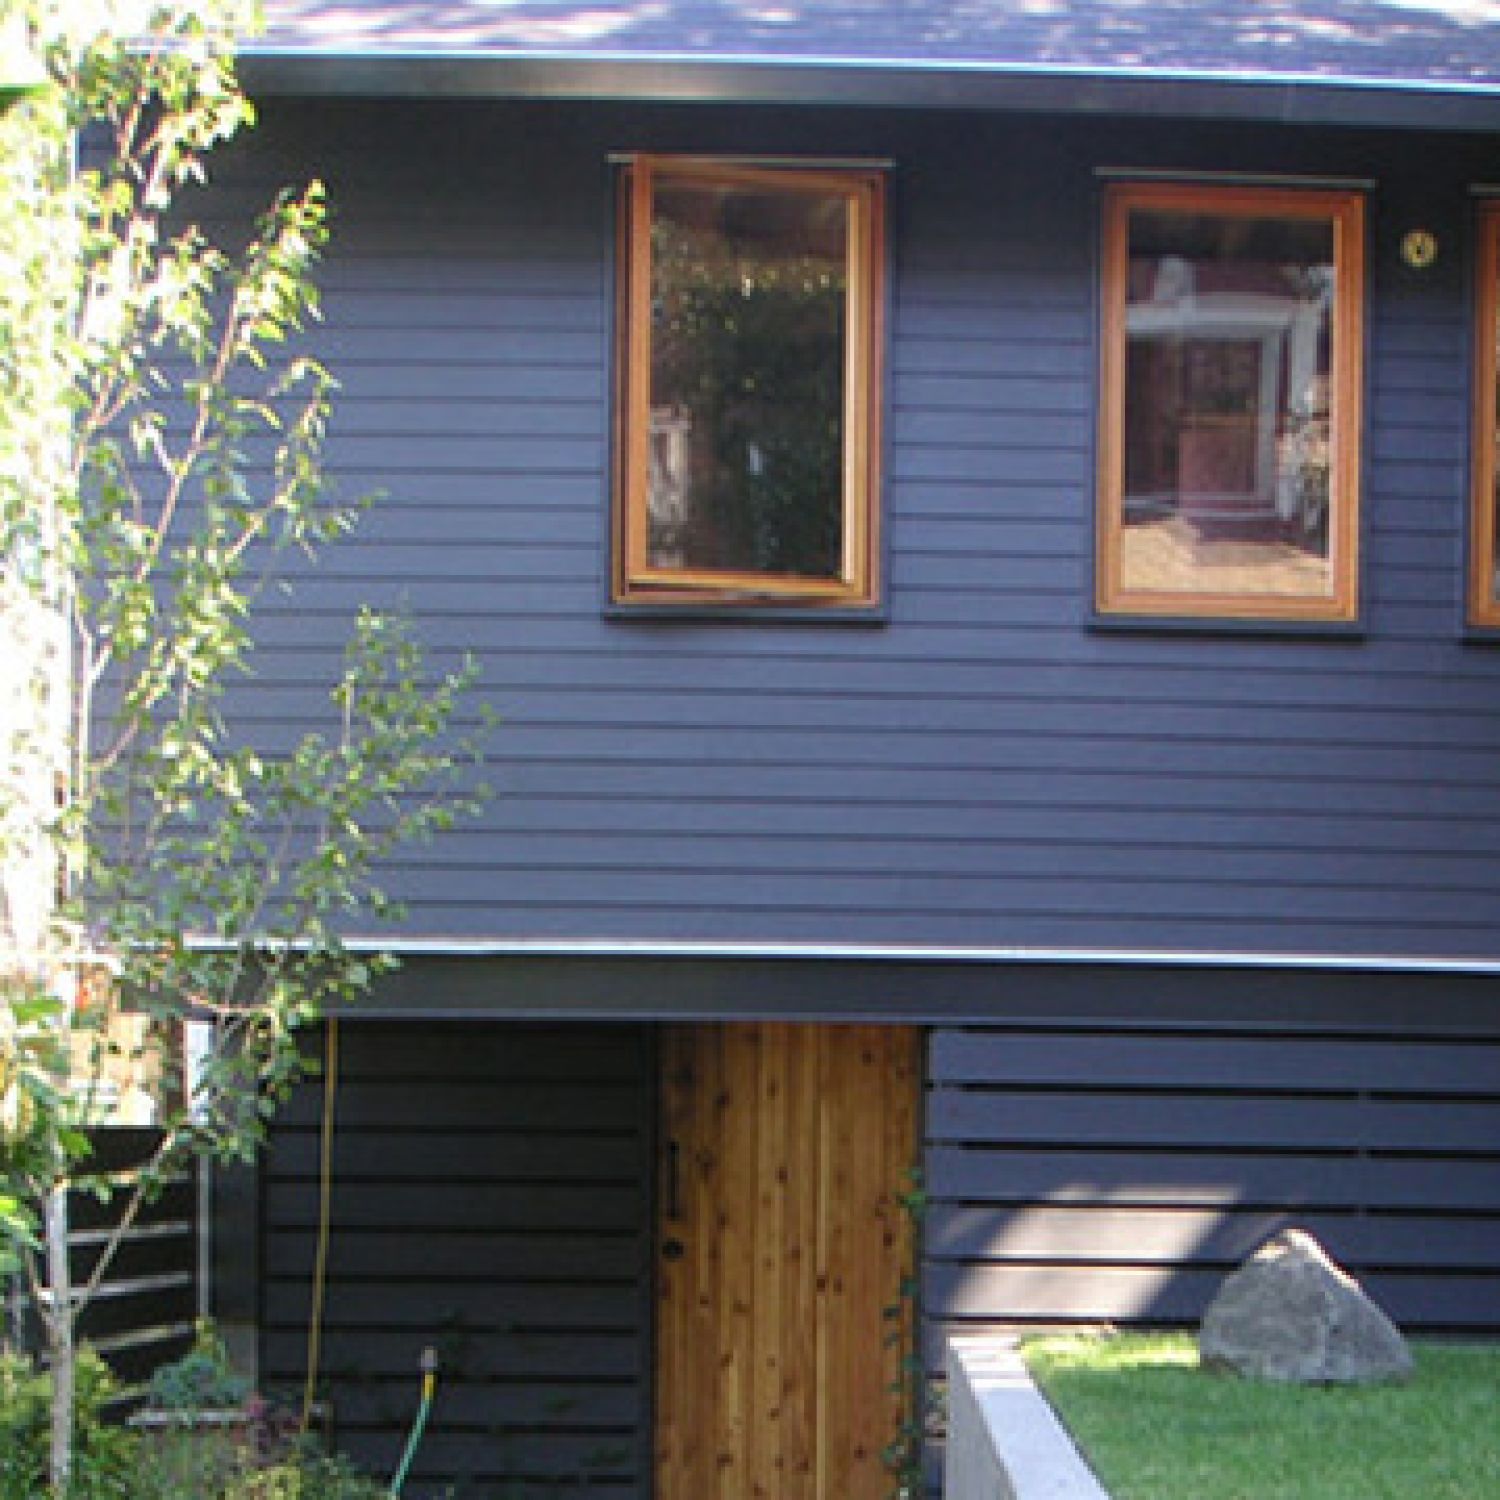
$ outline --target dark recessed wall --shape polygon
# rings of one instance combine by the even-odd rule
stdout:
[[[412,1473],[412,1493],[477,1497],[510,1491],[636,1497],[645,1496],[648,1316],[650,1037],[645,1028],[390,1024],[352,1021],[341,1026],[321,1393],[331,1402],[338,1443],[378,1477],[391,1478],[416,1409],[422,1349],[434,1346],[442,1366],[432,1420]],[[277,1125],[262,1180],[261,1380],[268,1389],[301,1393],[318,1218],[321,1081],[306,1084]]]

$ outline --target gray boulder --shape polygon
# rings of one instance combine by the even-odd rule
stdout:
[[[1227,1280],[1205,1314],[1198,1335],[1202,1364],[1269,1381],[1306,1384],[1358,1384],[1408,1378],[1412,1369],[1411,1355],[1401,1334],[1352,1277],[1335,1264],[1311,1234],[1289,1229],[1269,1240]]]

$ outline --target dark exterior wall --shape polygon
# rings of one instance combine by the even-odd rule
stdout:
[[[392,1476],[416,1408],[423,1346],[435,1347],[442,1365],[432,1419],[411,1475],[419,1494],[581,1494],[625,1500],[647,1493],[649,1398],[649,1137],[653,1092],[650,1037],[643,1028],[448,1026],[360,1022],[341,1028],[320,1392],[330,1402],[338,1444],[383,1480]],[[299,1393],[304,1378],[318,1219],[321,1082],[306,1084],[278,1122],[262,1178],[259,1378],[267,1390]]]
[[[1094,123],[924,114],[274,101],[229,193],[316,171],[330,180],[338,243],[327,269],[327,350],[344,387],[332,457],[343,490],[383,489],[389,498],[292,604],[273,607],[250,711],[279,729],[311,721],[339,618],[363,599],[406,597],[439,649],[475,651],[502,725],[492,740],[496,799],[479,822],[410,857],[399,873],[414,932],[447,936],[885,943],[1497,956],[1500,655],[1463,640],[1460,605],[1467,418],[1467,184],[1494,175],[1487,143],[1285,128]],[[892,157],[894,289],[890,352],[888,620],[881,626],[612,618],[604,608],[612,223],[608,152],[639,148]],[[1363,628],[1353,639],[1091,629],[1095,170],[1099,165],[1373,177]],[[1420,277],[1399,265],[1398,238],[1415,225],[1438,235],[1439,263]]]

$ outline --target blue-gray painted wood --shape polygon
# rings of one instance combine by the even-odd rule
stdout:
[[[339,1444],[382,1479],[394,1470],[416,1402],[421,1349],[435,1347],[441,1366],[433,1417],[411,1477],[422,1493],[462,1495],[571,1491],[636,1500],[649,1494],[650,1138],[654,1091],[651,1038],[643,1028],[403,1025],[363,1020],[342,1027],[336,1103],[327,1290],[319,1391],[331,1406]],[[318,1225],[322,1086],[310,1081],[274,1126],[263,1174],[259,1303],[261,1377],[266,1386],[301,1389]]]
[[[1445,971],[1386,972],[1376,965],[1331,969],[1139,962],[1079,964],[890,954],[877,957],[704,956],[678,952],[628,954],[530,951],[483,956],[440,954],[415,957],[378,984],[361,1011],[399,1019],[478,1020],[501,1018],[590,1020],[652,1016],[677,1020],[840,1020],[855,1016],[914,1024],[1007,1022],[1087,1032],[1099,1027],[1110,1034],[1175,1025],[1201,1029],[1265,1026],[1294,1035],[1333,1031],[1408,1043],[1469,1037],[1494,1025],[1497,977]]]
[[[225,164],[224,202],[244,205],[285,177],[325,175],[335,206],[336,243],[327,267],[327,352],[344,387],[329,455],[341,489],[387,492],[354,540],[326,556],[292,599],[268,599],[258,676],[237,702],[274,747],[318,723],[341,620],[362,601],[408,601],[442,661],[473,651],[500,719],[486,773],[498,795],[477,821],[398,866],[391,884],[410,903],[409,933],[436,937],[874,943],[1500,957],[1500,653],[1465,639],[1461,608],[1468,414],[1467,185],[1495,174],[1482,141],[1205,124],[1200,129],[911,114],[389,102],[376,105],[272,99],[252,146]],[[888,620],[871,625],[625,617],[604,608],[613,230],[608,153],[631,149],[891,156],[892,294],[886,503]],[[1355,638],[1091,630],[1095,168],[1103,165],[1379,178],[1373,191],[1365,503],[1365,605]],[[1420,277],[1399,263],[1399,236],[1417,224],[1438,235],[1439,262]]]

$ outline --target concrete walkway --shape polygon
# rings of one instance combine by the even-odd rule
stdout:
[[[949,1343],[949,1405],[944,1500],[1110,1500],[1048,1404],[1035,1387],[1013,1340],[993,1337],[955,1338]]]

